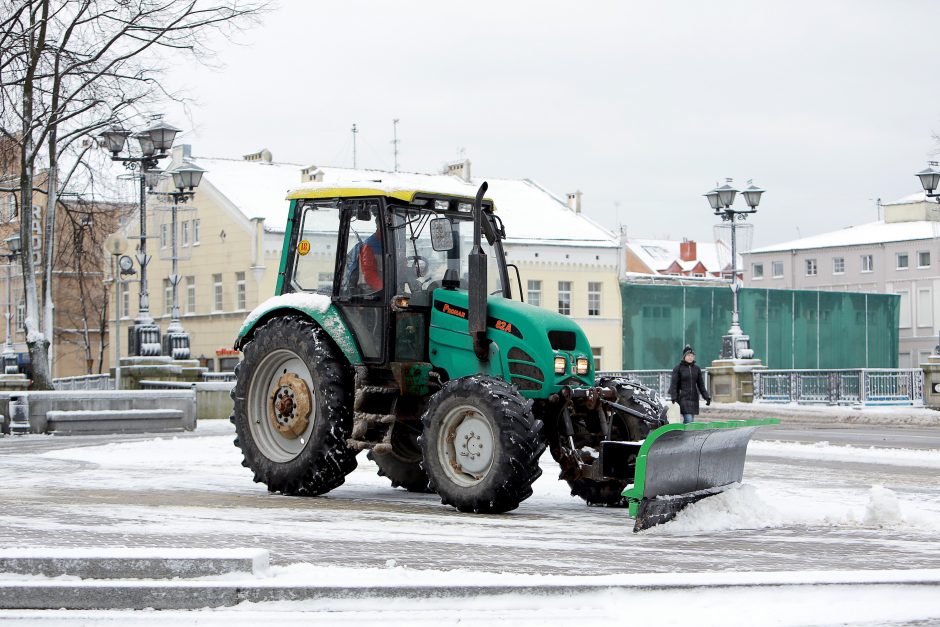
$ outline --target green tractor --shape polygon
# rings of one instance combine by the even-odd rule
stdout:
[[[275,294],[247,317],[235,345],[245,356],[236,371],[233,418],[243,462],[269,490],[291,495],[321,495],[341,485],[364,449],[394,486],[417,492],[436,492],[444,503],[464,512],[497,513],[511,511],[531,495],[542,452],[548,448],[574,493],[590,504],[631,505],[640,529],[649,502],[691,485],[693,493],[713,491],[741,478],[713,471],[742,464],[749,433],[736,436],[744,444],[729,445],[689,471],[693,475],[669,480],[669,472],[656,471],[658,482],[634,476],[638,468],[658,468],[657,452],[644,442],[657,428],[680,433],[656,438],[666,443],[662,460],[676,456],[676,438],[687,440],[681,425],[667,425],[664,404],[651,389],[625,378],[595,377],[591,349],[583,330],[568,317],[512,298],[513,286],[522,294],[518,269],[506,263],[502,244],[506,231],[483,185],[477,190],[457,181],[436,191],[406,190],[374,180],[360,187],[340,187],[312,182],[289,193],[290,211]],[[700,443],[679,452],[706,458]]]

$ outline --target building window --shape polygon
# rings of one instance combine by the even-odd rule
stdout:
[[[244,310],[246,307],[246,291],[245,272],[236,272],[236,310]]]
[[[912,312],[910,292],[906,290],[902,290],[897,292],[900,297],[899,310],[899,328],[912,328]]]
[[[602,347],[592,347],[591,349],[593,357],[594,367],[595,371],[602,371],[602,363],[603,351]]]
[[[572,282],[568,281],[558,281],[558,312],[565,315],[571,315],[571,296]]]
[[[20,330],[24,328],[25,324],[25,301],[19,301],[16,306],[15,317],[15,321],[16,329]]]
[[[861,255],[861,272],[865,273],[869,272],[873,272],[873,255]]]
[[[805,259],[805,272],[806,276],[817,276],[817,263],[815,259]]]
[[[172,312],[172,282],[167,278],[163,278],[164,302],[164,314],[169,316]]]
[[[213,308],[214,311],[223,311],[223,293],[222,274],[213,274],[213,295],[214,293]]]
[[[930,251],[919,251],[918,254],[918,268],[925,268],[931,266],[930,259]]]
[[[764,275],[764,268],[763,263],[754,263],[752,266],[752,278],[756,280],[758,279],[762,279]]]
[[[333,281],[334,275],[330,272],[320,272],[318,275],[318,280],[317,291],[323,293],[328,294],[332,293]]]
[[[188,246],[190,242],[190,221],[184,221],[181,225],[181,246]]]
[[[896,268],[899,270],[908,269],[909,265],[909,257],[908,253],[896,253]]]
[[[918,327],[923,327],[932,328],[934,323],[933,318],[933,302],[931,290],[928,288],[924,289],[918,289],[917,296],[917,318],[916,323]]]
[[[160,248],[166,248],[168,244],[168,224],[161,224],[160,229]]]
[[[121,317],[125,319],[130,317],[130,286],[126,283],[122,283],[121,286],[122,293],[121,298],[121,304],[122,308],[121,313]]]
[[[532,305],[537,306],[541,306],[541,300],[542,282],[539,280],[527,280],[527,301]]]
[[[192,240],[193,246],[200,243],[200,219],[192,219]]]
[[[588,316],[600,316],[601,306],[601,282],[588,282]]]
[[[772,264],[772,272],[773,278],[782,278],[784,275],[783,261],[773,261]]]
[[[833,274],[838,274],[836,275],[844,274],[845,270],[845,262],[844,257],[835,257],[833,260]]]
[[[196,314],[196,295],[195,276],[186,276],[186,308],[188,314]]]
[[[9,193],[7,197],[7,209],[5,215],[6,221],[14,221],[17,217],[17,204],[16,195],[13,193]]]

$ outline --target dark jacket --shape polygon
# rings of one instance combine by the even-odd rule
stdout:
[[[673,369],[669,391],[670,401],[679,403],[681,413],[695,415],[699,414],[699,393],[708,402],[711,398],[705,386],[702,369],[693,361],[690,365],[683,360]]]

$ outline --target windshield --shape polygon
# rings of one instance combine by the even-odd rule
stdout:
[[[446,273],[459,281],[459,287],[464,290],[469,288],[468,263],[467,258],[473,246],[473,226],[472,215],[468,212],[437,212],[422,207],[406,206],[391,206],[392,232],[395,242],[395,251],[402,251],[397,256],[398,293],[412,294],[412,305],[430,304],[429,296],[430,290],[440,287]],[[487,293],[502,293],[502,285],[497,248],[487,243],[486,237],[481,237],[481,246],[487,257]],[[443,250],[441,234],[445,228],[450,231],[451,239],[449,250]],[[436,230],[437,251],[432,243],[432,233]],[[443,218],[447,221],[437,222],[431,227],[432,220]]]

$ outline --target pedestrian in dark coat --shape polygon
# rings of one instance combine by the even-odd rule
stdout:
[[[705,399],[707,405],[711,404],[711,397],[705,385],[702,370],[695,362],[695,354],[693,349],[690,345],[686,345],[683,350],[682,359],[672,372],[669,394],[672,403],[678,403],[685,424],[692,423],[695,415],[699,414],[699,394]]]

